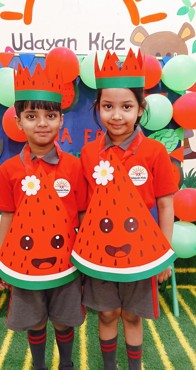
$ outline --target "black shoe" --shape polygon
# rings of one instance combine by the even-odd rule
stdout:
[[[74,370],[73,361],[71,366],[69,366],[59,365],[59,370]]]

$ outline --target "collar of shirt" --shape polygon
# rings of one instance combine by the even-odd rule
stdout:
[[[121,143],[118,145],[116,145],[122,149],[122,150],[126,151],[135,138],[139,133],[141,131],[141,127],[138,125],[132,134]],[[113,146],[116,146],[112,141],[107,131],[104,136],[105,136],[105,150],[106,150]]]
[[[44,156],[40,159],[47,163],[53,165],[55,165],[59,163],[59,158],[57,152],[55,145],[50,152],[49,152]],[[23,163],[24,163],[24,149],[27,144],[26,143],[22,150],[20,154],[20,157]],[[34,154],[30,153],[31,160],[36,160],[37,158]]]

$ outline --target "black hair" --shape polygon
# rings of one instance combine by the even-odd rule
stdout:
[[[141,88],[129,88],[133,93],[134,94],[139,105],[141,107],[145,110],[146,106],[146,102],[144,96],[144,90],[141,86]],[[98,113],[98,108],[100,107],[100,103],[102,91],[102,89],[98,89],[97,92],[97,97],[93,104],[93,116],[95,121],[97,125],[101,128],[99,121],[97,111]],[[141,117],[137,117],[137,119],[135,123],[135,129],[138,124],[139,124]]]
[[[62,114],[61,103],[47,101],[37,100],[34,101],[30,100],[26,100],[22,101],[16,101],[14,105],[16,112],[17,117],[20,118],[20,115],[25,109],[29,108],[33,110],[38,109],[43,109],[49,111],[57,111],[61,114],[60,115]]]

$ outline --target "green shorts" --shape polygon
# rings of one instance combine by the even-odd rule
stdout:
[[[81,303],[81,275],[79,278],[65,285],[55,288],[43,290],[37,290],[35,291],[12,287],[6,324],[9,329],[16,331],[22,331],[31,329],[37,325],[41,325],[50,320],[58,325],[67,326],[78,326],[82,324],[85,318],[83,305]]]
[[[120,283],[100,280],[86,276],[84,278],[84,286],[82,303],[87,307],[91,308],[97,311],[109,311],[113,310],[117,308],[121,308],[126,311],[132,313],[141,317],[150,319],[158,317],[160,313],[159,311],[158,290],[157,278],[155,277],[139,281],[128,283]]]

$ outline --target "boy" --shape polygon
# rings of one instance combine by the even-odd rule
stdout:
[[[11,296],[7,321],[7,328],[18,331],[26,330],[33,361],[34,369],[39,370],[47,369],[45,361],[46,327],[48,319],[52,322],[55,332],[56,340],[60,356],[59,370],[73,370],[72,355],[72,350],[74,335],[74,327],[83,324],[84,316],[81,303],[81,280],[79,272],[70,262],[70,256],[79,222],[79,213],[86,209],[86,185],[82,175],[79,160],[75,157],[67,153],[63,153],[55,141],[56,136],[63,124],[63,116],[61,110],[61,78],[57,72],[55,81],[50,80],[45,69],[38,64],[32,76],[27,69],[23,69],[19,66],[18,71],[15,75],[15,98],[16,120],[18,127],[26,134],[27,142],[20,154],[9,159],[0,166],[0,181],[1,185],[0,202],[0,209],[2,213],[0,228],[0,275],[2,279],[1,290],[4,286],[4,281],[12,285]]]

